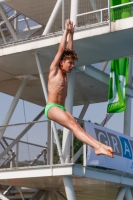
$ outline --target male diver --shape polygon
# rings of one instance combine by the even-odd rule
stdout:
[[[65,23],[65,28],[59,47],[54,59],[52,63],[51,64],[48,79],[48,99],[47,104],[45,108],[45,114],[47,118],[56,122],[70,130],[75,136],[78,139],[94,148],[95,154],[97,155],[101,154],[106,155],[110,157],[113,157],[114,152],[112,148],[101,143],[94,138],[89,134],[85,132],[82,128],[76,121],[72,115],[66,110],[64,106],[66,97],[67,95],[67,73],[70,73],[74,67],[74,61],[78,59],[77,55],[73,49],[73,41],[74,29],[75,27],[72,22],[68,19],[67,19]],[[67,36],[68,38],[68,43],[67,40]]]

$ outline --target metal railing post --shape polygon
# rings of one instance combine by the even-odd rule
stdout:
[[[47,165],[47,151],[48,150],[44,149],[44,164]]]
[[[103,21],[102,17],[103,19],[102,11],[101,9],[100,15],[101,19],[100,18],[101,23]]]
[[[111,33],[111,20],[110,7],[110,0],[108,0],[108,12],[109,24],[109,29]]]
[[[84,142],[83,147],[83,166],[86,166],[86,154],[87,146]]]
[[[13,168],[13,159],[12,161],[14,153],[14,151],[12,155],[11,153],[11,159],[10,164],[10,168]]]
[[[16,167],[18,167],[18,163],[19,151],[19,142],[17,142],[16,145]]]
[[[127,97],[126,102],[126,110],[124,112],[124,122],[123,133],[126,135],[130,136],[131,132],[131,113],[132,99],[131,97]],[[132,66],[133,60],[132,62],[132,57],[129,57],[129,65],[128,69],[129,67],[128,78],[128,85],[131,86],[132,86]]]
[[[48,131],[47,132],[47,164],[50,165],[50,161],[51,151],[51,121],[48,121],[47,126]]]
[[[51,127],[51,139],[50,152],[50,165],[54,164],[53,163],[53,134],[52,125]]]
[[[70,18],[77,27],[77,18],[78,10],[78,6],[79,0],[71,0],[71,7],[70,14]]]
[[[65,0],[62,0],[62,30],[64,30],[65,26]]]

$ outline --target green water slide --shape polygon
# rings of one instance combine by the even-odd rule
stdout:
[[[108,95],[108,101],[107,112],[110,113],[116,113],[123,112],[126,108],[126,89],[128,82],[128,74],[129,58],[121,58],[123,59],[119,59],[111,61],[110,70],[110,79]],[[129,17],[131,16],[131,5],[127,5],[125,6],[120,7],[112,9],[111,10],[111,21],[113,21]],[[130,0],[110,0],[110,6],[114,6],[130,2]]]

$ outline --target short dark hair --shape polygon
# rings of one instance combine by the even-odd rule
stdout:
[[[73,50],[68,49],[70,48],[65,48],[65,49],[61,57],[61,60],[65,60],[71,58],[77,61],[78,59],[78,57],[75,51]]]

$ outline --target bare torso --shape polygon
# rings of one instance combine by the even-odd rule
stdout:
[[[56,74],[54,75],[50,71],[48,78],[48,102],[46,103],[54,103],[59,104],[64,106],[66,95],[67,97],[67,78],[66,73],[62,73],[62,72],[59,67],[58,70]]]

